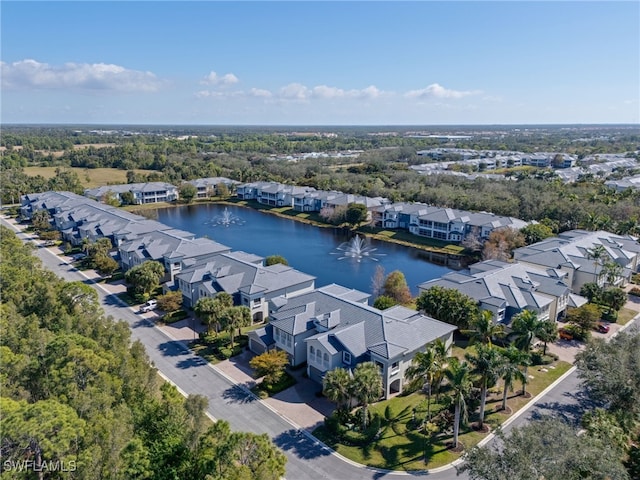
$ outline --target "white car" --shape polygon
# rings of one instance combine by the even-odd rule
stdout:
[[[157,301],[155,300],[150,300],[143,304],[140,309],[140,312],[148,312],[154,310],[157,306]]]

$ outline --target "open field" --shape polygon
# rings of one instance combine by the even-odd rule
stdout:
[[[126,171],[124,170],[109,168],[99,168],[91,169],[76,167],[53,167],[24,167],[25,174],[29,176],[35,176],[40,175],[47,179],[55,177],[58,168],[75,171],[78,175],[82,183],[85,188],[93,188],[110,184],[127,184]],[[133,171],[137,174],[141,174],[158,173],[150,170],[143,170],[137,169]]]
[[[111,148],[117,145],[113,143],[96,143],[94,144],[83,144],[73,145],[73,150],[80,150],[91,147],[96,148]],[[61,157],[64,153],[63,149],[59,151],[39,150],[35,150],[35,152],[45,155],[50,155],[56,158]],[[19,151],[24,148],[21,146],[13,146],[11,150]],[[3,152],[7,150],[7,148],[3,146],[0,147],[0,152]]]

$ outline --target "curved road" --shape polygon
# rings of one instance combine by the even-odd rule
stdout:
[[[457,476],[455,468],[451,467],[431,472],[413,473],[379,471],[363,467],[343,458],[318,442],[311,436],[298,428],[244,389],[236,385],[204,360],[187,350],[181,342],[173,340],[150,322],[135,314],[133,310],[98,284],[94,284],[83,274],[47,249],[41,247],[36,251],[45,266],[67,281],[83,281],[96,287],[105,312],[115,318],[124,320],[130,325],[133,339],[142,342],[150,359],[163,376],[172,382],[185,394],[198,394],[206,396],[209,400],[208,413],[215,418],[227,420],[233,429],[258,433],[267,433],[286,454],[288,459],[286,478],[290,480],[317,480],[321,479],[340,480],[405,479],[409,477],[427,476],[435,480],[459,478],[468,478],[464,475]],[[537,415],[544,414],[560,414],[571,420],[575,419],[587,403],[575,371],[512,421],[505,431]],[[19,232],[19,237],[26,241],[32,238]],[[2,219],[2,223],[15,230],[15,226]]]

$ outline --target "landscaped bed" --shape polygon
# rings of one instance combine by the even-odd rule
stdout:
[[[363,446],[346,445],[337,441],[325,426],[320,427],[312,433],[339,453],[356,462],[369,466],[383,469],[412,471],[430,469],[448,464],[461,456],[462,452],[454,452],[448,448],[447,444],[453,438],[448,430],[426,436],[421,425],[426,413],[426,395],[419,391],[405,396],[401,395],[386,401],[380,402],[370,407],[371,416],[380,415],[380,429],[377,436]],[[517,383],[508,397],[508,411],[500,411],[502,400],[502,392],[501,385],[491,390],[487,398],[485,422],[491,429],[495,429],[515,412],[522,408],[535,396],[556,380],[572,366],[568,363],[559,361],[549,366],[530,367],[527,388],[527,395],[521,396],[521,386]],[[477,415],[470,415],[467,425],[461,426],[459,441],[467,450],[472,447],[488,434],[473,430],[472,425]],[[436,420],[439,412],[446,410],[446,398],[447,392],[444,388],[438,402],[433,394],[431,407],[432,419]]]

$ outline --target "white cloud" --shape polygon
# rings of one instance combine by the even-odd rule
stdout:
[[[249,96],[257,97],[268,98],[272,97],[274,95],[270,91],[265,89],[251,88],[248,93]]]
[[[100,91],[133,92],[150,92],[157,91],[163,83],[153,73],[127,69],[119,65],[100,63],[93,64],[81,63],[66,63],[60,66],[54,66],[31,59],[27,59],[11,63],[0,62],[2,81],[2,87],[8,89],[23,89],[27,88],[46,89],[74,89]]]
[[[376,87],[372,85],[368,87],[359,91],[357,91],[357,95],[356,96],[360,98],[377,98],[383,95],[384,92],[383,92]]]
[[[478,91],[460,91],[448,89],[436,83],[434,83],[422,89],[408,91],[404,96],[408,98],[438,98],[457,99],[481,93]]]
[[[314,97],[326,99],[339,98],[345,96],[345,91],[342,89],[334,87],[330,87],[325,85],[319,85],[312,89]]]
[[[211,71],[200,83],[204,85],[225,86],[233,85],[239,82],[239,80],[234,74],[230,73],[220,76],[214,71]]]
[[[289,100],[300,100],[302,101],[307,100],[311,93],[311,91],[305,86],[301,84],[297,83],[293,83],[281,88],[279,92],[279,96],[284,99]]]

